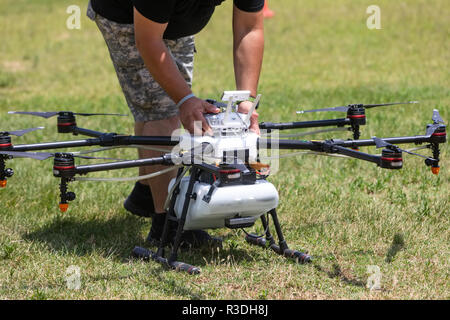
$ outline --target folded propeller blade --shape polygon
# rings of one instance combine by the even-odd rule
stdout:
[[[32,152],[26,152],[6,151],[0,151],[0,154],[11,155],[9,156],[24,158],[30,158],[40,160],[45,160],[55,155],[52,153]]]
[[[301,111],[297,111],[297,114],[301,114],[305,113],[314,112],[333,111],[348,112],[346,111],[350,108],[347,106],[338,106],[340,107],[335,107],[319,109],[305,110]]]
[[[373,139],[375,143],[377,148],[382,148],[388,146],[392,146],[392,144],[388,143],[381,139],[376,137],[372,137],[372,139]]]
[[[25,130],[8,131],[6,133],[17,136],[22,136],[27,133],[38,130],[44,129],[44,127],[35,127],[37,128],[23,129]]]
[[[41,117],[45,118],[49,118],[54,116],[58,114],[60,112],[34,112],[16,111],[10,111],[7,113],[12,114],[17,114],[32,115]]]
[[[363,105],[363,107],[368,108],[380,107],[385,106],[399,105],[406,104],[416,104],[420,102],[418,101],[409,101],[407,102],[397,102],[391,103],[379,104],[375,104]]]
[[[98,116],[102,115],[109,116],[129,116],[125,114],[111,113],[73,113],[74,115],[87,116]]]
[[[429,126],[428,127],[426,133],[428,135],[432,135],[440,126],[440,124],[444,124],[444,122],[437,109],[434,109],[432,118],[433,124]]]
[[[298,111],[297,110],[297,114],[301,114],[309,112],[315,112],[332,111],[347,112],[348,110],[352,105],[347,105],[349,106],[342,106],[329,108],[317,109]],[[407,102],[396,102],[392,103],[376,104],[370,104],[366,105],[362,104],[359,106],[366,108],[371,108],[384,106],[388,106],[406,104],[413,104],[420,103],[417,101],[411,101]]]
[[[433,113],[432,119],[435,124],[441,123],[444,124],[444,122],[437,109],[435,109],[434,108]]]

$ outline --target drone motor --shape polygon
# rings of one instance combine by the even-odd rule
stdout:
[[[380,167],[387,169],[401,169],[403,165],[402,151],[398,150],[386,148],[382,150],[382,153]]]
[[[58,133],[69,133],[73,132],[73,129],[77,126],[76,119],[74,113],[70,112],[61,112],[58,114],[57,121],[57,127]]]
[[[364,125],[366,124],[366,120],[365,109],[362,105],[351,105],[348,110],[347,113],[347,117],[351,120],[353,125]]]

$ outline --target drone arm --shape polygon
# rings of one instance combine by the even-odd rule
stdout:
[[[149,145],[172,146],[176,146],[179,142],[178,138],[174,138],[166,136],[125,136],[112,133],[105,133],[96,138],[81,140],[66,141],[31,144],[15,145],[8,149],[10,151],[24,152],[29,151],[34,151],[67,148],[81,147],[98,146],[113,146],[136,145]],[[91,134],[95,134],[93,130]]]
[[[137,167],[155,165],[174,165],[174,156],[170,154],[167,154],[160,157],[151,158],[135,160],[105,163],[99,164],[87,165],[79,166],[75,167],[74,173],[81,175],[93,172],[105,171],[121,169]]]
[[[323,144],[323,146],[324,152],[329,153],[335,153],[358,159],[375,163],[380,166],[381,161],[381,157],[379,156],[361,152],[353,149],[348,149],[348,148],[333,144],[333,143],[328,141]]]
[[[77,140],[69,141],[53,142],[33,144],[23,145],[16,145],[11,147],[10,151],[24,152],[29,151],[45,150],[52,149],[68,148],[77,147],[91,146],[100,145],[100,139],[88,139],[84,140]]]
[[[105,134],[105,133],[100,132],[83,128],[78,127],[74,127],[72,131],[73,135],[83,135],[85,136],[97,138]]]
[[[322,142],[320,141],[293,140],[281,139],[263,139],[259,138],[257,142],[257,146],[258,150],[261,149],[286,149],[301,150],[322,151]]]
[[[129,136],[127,140],[127,144],[131,144],[131,145],[135,144],[142,145],[149,145],[170,146],[176,146],[180,141],[178,137],[160,136]]]

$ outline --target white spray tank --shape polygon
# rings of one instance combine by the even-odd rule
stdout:
[[[193,190],[194,196],[190,201],[185,223],[184,230],[209,229],[228,227],[233,228],[252,225],[260,216],[277,207],[279,199],[278,193],[275,187],[269,182],[263,179],[259,179],[254,184],[246,185],[230,185],[214,188],[212,193],[209,198],[207,197],[212,185],[204,182],[196,181]],[[183,177],[180,182],[180,189],[175,204],[174,210],[178,219],[181,218],[185,197],[189,183],[190,177]],[[172,179],[169,186],[170,191],[176,179]]]

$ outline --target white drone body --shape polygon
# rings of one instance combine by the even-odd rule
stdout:
[[[205,201],[205,195],[209,194],[212,187],[211,183],[196,181],[193,188],[195,198],[191,199],[185,223],[184,230],[220,228],[231,225],[252,224],[262,215],[278,206],[279,197],[276,188],[269,182],[264,179],[258,179],[252,184],[236,184],[220,186],[213,189],[209,201]],[[249,130],[250,118],[259,100],[260,96],[256,98],[248,115],[237,112],[236,102],[248,100],[250,95],[250,91],[225,91],[222,100],[228,103],[225,111],[217,114],[204,115],[213,132],[213,135],[193,136],[186,134],[181,137],[179,147],[183,150],[191,150],[197,146],[197,150],[206,150],[199,147],[207,145],[208,149],[207,154],[202,154],[202,151],[193,159],[195,161],[217,165],[224,162],[249,163],[256,162],[258,155],[257,145],[258,135]],[[185,197],[190,177],[183,177],[180,182],[180,190],[175,203],[174,210],[177,217],[181,218]],[[171,191],[177,179],[173,179],[168,187]]]
[[[258,135],[249,130],[250,122],[250,118],[260,99],[260,95],[256,98],[251,109],[248,114],[238,113],[236,102],[248,100],[250,96],[250,91],[225,91],[222,97],[222,101],[226,101],[228,103],[225,111],[215,114],[206,114],[205,118],[212,130],[213,135],[195,135],[185,134],[180,137],[180,142],[179,147],[183,150],[191,150],[196,147],[198,151],[202,145],[208,144],[210,148],[207,156],[200,154],[196,159],[203,162],[212,163],[220,162],[225,154],[232,157],[233,153],[237,153],[237,157],[244,163],[246,159],[250,162],[256,162],[258,154],[257,145]],[[244,150],[248,150],[247,158],[245,158]]]

